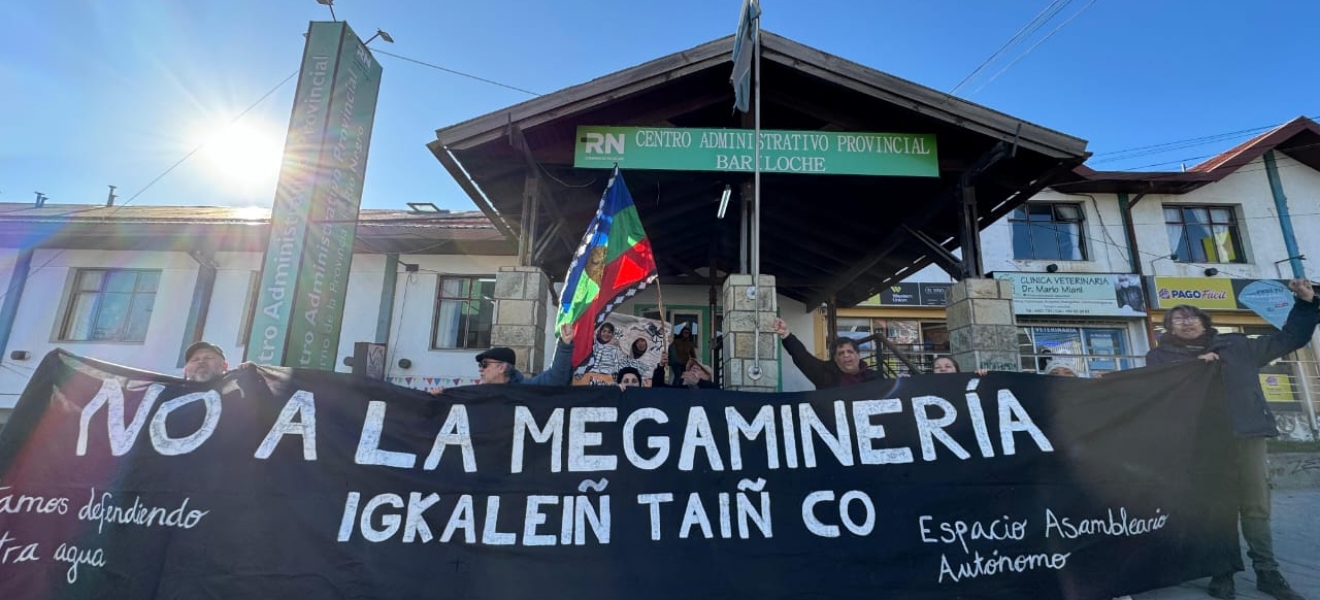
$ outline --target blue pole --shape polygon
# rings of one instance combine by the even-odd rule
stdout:
[[[381,293],[375,339],[375,343],[387,344],[392,322],[392,316],[397,280],[397,274],[399,262],[399,255],[395,253],[386,254],[386,260],[383,283]]]
[[[184,355],[188,346],[203,339],[205,323],[209,312],[209,307],[214,290],[217,274],[217,269],[214,265],[212,255],[204,254],[195,256],[199,263],[198,274],[189,311],[188,319],[185,325],[178,358],[178,367],[184,367],[186,362]]]
[[[0,361],[8,350],[7,345],[15,323],[17,312],[31,267],[33,249],[24,249],[19,252],[8,286],[3,304],[0,308]]]
[[[1300,253],[1293,229],[1286,196],[1282,187],[1274,155],[1274,150],[1270,150],[1265,153],[1263,158],[1277,213],[1294,278],[1305,278],[1305,270],[1300,257]]]

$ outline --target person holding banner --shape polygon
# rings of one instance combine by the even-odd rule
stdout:
[[[1147,366],[1197,360],[1221,363],[1229,415],[1236,439],[1237,482],[1236,487],[1240,525],[1257,578],[1257,589],[1280,600],[1305,600],[1283,578],[1274,554],[1270,519],[1271,499],[1266,467],[1266,439],[1279,435],[1275,419],[1260,387],[1259,368],[1307,345],[1320,319],[1320,308],[1311,283],[1304,279],[1294,279],[1288,284],[1295,296],[1294,303],[1281,332],[1252,339],[1240,334],[1218,334],[1214,329],[1209,315],[1197,307],[1186,305],[1175,306],[1166,313],[1164,320],[1165,333],[1161,336],[1158,346],[1147,354]],[[1223,599],[1235,598],[1233,572],[1213,576],[1207,590],[1211,596]]]
[[[504,347],[495,347],[476,355],[480,376],[480,384],[519,384],[556,386],[569,384],[572,370],[571,360],[573,349],[574,328],[567,324],[560,327],[560,337],[551,367],[541,374],[528,378],[514,366],[516,355],[512,349]]]
[[[220,347],[205,341],[199,341],[190,345],[185,352],[184,378],[189,381],[206,382],[222,377],[228,370],[228,365],[223,351]]]
[[[527,377],[514,366],[516,362],[516,353],[509,347],[494,347],[480,353],[476,356],[480,377],[478,385],[491,384],[519,384],[552,386],[569,385],[572,373],[571,359],[573,348],[574,328],[568,324],[560,327],[560,337],[550,369],[536,376]],[[433,387],[426,391],[435,397],[444,393],[444,387]]]
[[[781,339],[781,343],[801,372],[814,384],[817,390],[859,384],[883,378],[882,373],[870,369],[862,360],[855,340],[841,337],[835,340],[830,346],[830,354],[833,360],[822,360],[815,357],[808,351],[799,339],[790,332],[785,321],[777,317],[774,322],[774,330]]]

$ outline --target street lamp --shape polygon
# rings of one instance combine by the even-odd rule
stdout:
[[[378,37],[385,42],[393,44],[394,42],[393,38],[386,32],[380,29],[375,33],[362,44],[367,45],[372,41]]]
[[[329,8],[333,21],[337,21],[337,18],[334,12],[333,5],[333,0],[315,0],[320,4],[327,6]]]

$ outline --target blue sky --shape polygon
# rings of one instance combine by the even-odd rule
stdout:
[[[111,183],[124,203],[204,140],[215,140],[137,197],[132,204],[269,206],[295,85],[290,80],[243,117],[225,138],[215,133],[298,68],[308,20],[329,20],[329,10],[312,0],[224,0],[219,2],[7,0],[0,9],[0,202],[29,202],[39,190],[54,203],[101,203]],[[958,92],[974,102],[1089,140],[1095,169],[1131,169],[1169,162],[1153,169],[1176,169],[1247,139],[1244,135],[1114,162],[1114,151],[1272,125],[1299,115],[1320,116],[1320,84],[1307,28],[1320,21],[1320,3],[1308,0],[1249,3],[1203,0],[1073,0],[1037,32]],[[364,38],[382,27],[397,41],[372,47],[545,94],[730,34],[736,25],[740,0],[339,0],[334,11]],[[764,28],[808,45],[942,91],[949,91],[1051,2],[1046,0],[763,0]],[[424,146],[439,128],[525,100],[528,95],[378,54],[384,72],[362,206],[397,209],[414,200],[465,211],[473,207]],[[990,81],[991,77],[1084,7],[1083,13]]]

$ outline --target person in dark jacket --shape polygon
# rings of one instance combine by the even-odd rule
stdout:
[[[1147,354],[1147,365],[1159,365],[1194,360],[1221,362],[1229,416],[1234,430],[1238,471],[1237,490],[1240,524],[1257,577],[1257,589],[1281,600],[1304,600],[1283,578],[1274,555],[1270,522],[1271,502],[1266,472],[1266,439],[1280,434],[1259,382],[1260,368],[1306,345],[1320,320],[1320,309],[1312,285],[1306,279],[1294,279],[1288,285],[1297,297],[1281,332],[1253,339],[1240,334],[1219,334],[1213,329],[1210,317],[1198,308],[1187,305],[1176,306],[1166,313],[1164,321],[1166,332],[1161,336],[1158,346]],[[1232,572],[1212,577],[1207,593],[1217,598],[1227,599],[1236,597]]]
[[[512,349],[503,347],[495,347],[476,355],[480,376],[480,384],[497,384],[501,383],[555,386],[568,385],[571,379],[574,330],[573,326],[566,324],[561,327],[559,339],[551,367],[539,375],[528,377],[515,368],[516,356]]]
[[[519,384],[553,386],[569,385],[571,381],[573,340],[575,331],[572,325],[565,324],[560,330],[560,336],[551,367],[539,375],[527,377],[515,367],[516,353],[509,347],[494,347],[480,353],[476,357],[480,379],[478,384]],[[438,396],[444,392],[444,387],[434,387],[427,390],[431,395]]]
[[[838,338],[830,346],[830,355],[833,360],[821,360],[812,355],[798,339],[789,331],[784,319],[775,318],[774,329],[781,339],[781,343],[799,369],[817,389],[824,389],[859,384],[883,378],[882,374],[869,368],[861,359],[859,350],[855,341],[847,338]]]

